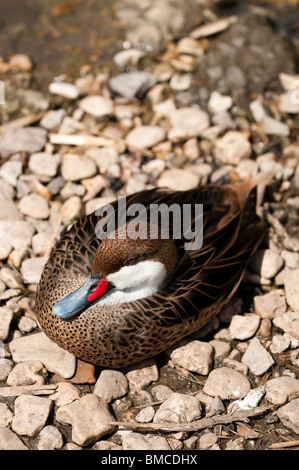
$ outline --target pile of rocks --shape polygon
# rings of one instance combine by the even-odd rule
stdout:
[[[24,116],[1,125],[0,150],[0,347],[0,449],[165,449],[248,449],[265,448],[275,441],[294,441],[299,431],[299,290],[297,281],[299,272],[299,244],[296,227],[299,209],[299,175],[296,118],[299,108],[295,86],[299,77],[281,68],[275,77],[282,86],[277,93],[252,97],[248,91],[249,106],[242,108],[234,93],[225,92],[219,85],[212,90],[196,82],[196,75],[209,56],[209,50],[224,44],[219,33],[235,28],[238,35],[231,47],[238,48],[247,33],[242,20],[231,18],[213,21],[192,31],[190,35],[170,44],[160,63],[152,63],[147,70],[121,73],[113,77],[105,73],[94,75],[90,73],[70,83],[55,79],[49,86],[49,96],[29,89],[22,90]],[[269,234],[265,243],[251,260],[246,280],[255,291],[245,303],[238,297],[201,331],[167,351],[161,360],[152,359],[122,371],[99,370],[80,361],[48,340],[39,329],[34,312],[34,294],[44,265],[56,240],[76,219],[118,196],[157,186],[181,190],[196,188],[201,183],[219,183],[244,180],[261,172],[271,172],[273,184],[272,202],[263,205],[263,214],[269,224]],[[232,404],[246,411],[244,401],[257,389],[252,406],[270,405],[265,418],[249,426],[239,422],[220,429],[216,424],[200,431],[183,428],[204,418],[226,415]],[[147,52],[132,48],[121,51],[113,58],[121,68],[140,65]],[[127,421],[150,426],[147,435],[118,425],[117,421]],[[181,431],[156,434],[150,427],[154,425],[162,428],[171,423],[181,426]],[[209,73],[220,78],[211,65]],[[203,341],[208,333],[214,338]],[[5,112],[9,117],[9,102]]]

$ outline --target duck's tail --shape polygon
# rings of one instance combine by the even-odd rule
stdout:
[[[257,207],[261,206],[263,199],[266,187],[270,182],[272,176],[272,172],[267,172],[265,173],[260,173],[255,176],[248,179],[241,183],[230,184],[226,186],[235,192],[237,196],[240,206],[243,207],[246,203],[248,197],[252,189],[256,188],[256,205]]]

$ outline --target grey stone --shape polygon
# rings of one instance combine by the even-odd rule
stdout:
[[[12,245],[15,250],[21,250],[27,247],[31,244],[32,237],[35,231],[35,230],[31,223],[22,220],[18,221],[8,221],[0,220],[0,241],[4,240],[4,241],[8,242]]]
[[[263,277],[267,279],[272,279],[280,270],[283,266],[284,262],[282,257],[274,251],[270,249],[259,249],[250,259],[248,267]]]
[[[299,339],[299,311],[297,312],[293,312],[289,311],[273,319],[273,322],[275,326],[281,329],[287,334],[288,334],[293,337]]]
[[[260,323],[260,316],[252,314],[246,315],[237,315],[233,316],[231,322],[229,326],[229,330],[232,338],[233,339],[245,340],[250,338],[254,335],[258,328]]]
[[[45,129],[53,131],[57,129],[60,125],[63,119],[66,115],[66,111],[63,109],[60,109],[56,110],[51,110],[47,112],[40,122],[41,127],[45,128]]]
[[[25,283],[30,284],[38,284],[40,280],[43,269],[48,259],[47,257],[33,257],[27,259],[22,262],[21,268],[21,272]]]
[[[77,445],[86,446],[98,440],[102,437],[112,432],[115,425],[109,424],[115,420],[109,410],[107,402],[92,393],[86,395],[70,404],[60,407],[56,413],[56,418],[58,422],[72,425],[72,439]]]
[[[111,91],[116,94],[128,98],[137,98],[142,99],[146,94],[157,82],[157,78],[152,74],[147,72],[139,71],[133,71],[135,72],[120,74],[114,77],[110,78],[108,83]]]
[[[185,395],[180,393],[173,393],[165,402],[161,404],[155,415],[154,420],[155,423],[189,423],[201,417],[201,406],[199,401],[196,397],[192,396]]]
[[[12,427],[13,431],[20,435],[33,436],[43,428],[50,413],[53,403],[47,398],[29,395],[23,395],[16,398],[15,403],[15,414],[12,423]]]
[[[6,307],[0,307],[0,341],[4,341],[8,338],[10,326],[11,322],[13,318],[13,312],[10,308]]]
[[[130,131],[126,138],[126,142],[129,147],[144,148],[148,148],[152,147],[156,145],[165,139],[166,135],[164,131],[161,127],[148,125],[149,126],[140,126],[136,127]]]
[[[161,436],[151,435],[144,435],[140,433],[135,432],[131,432],[123,438],[122,444],[123,450],[147,450],[151,451],[158,450],[166,450],[170,451],[171,449],[165,438]]]
[[[91,159],[87,157],[74,154],[65,154],[62,159],[62,165],[61,170],[63,178],[68,181],[77,181],[85,178],[89,178],[93,176],[97,173],[96,163]]]
[[[185,340],[178,344],[168,350],[170,357],[174,364],[196,373],[204,375],[208,375],[211,369],[213,362],[214,352],[214,348],[209,343],[203,342],[197,340],[191,341]]]
[[[63,446],[63,437],[61,433],[56,426],[48,425],[42,429],[38,437],[37,450],[52,450],[61,449]]]
[[[299,275],[299,269],[292,269],[294,270],[290,270],[285,278],[284,285],[285,286],[286,298],[288,304],[293,310],[298,311],[299,311],[299,287],[298,283]]]
[[[248,379],[241,373],[227,367],[222,367],[213,370],[210,373],[203,389],[204,393],[213,397],[218,396],[221,400],[226,400],[234,398],[243,398],[250,390],[250,383]]]
[[[281,315],[285,312],[287,308],[283,290],[275,289],[266,294],[254,297],[254,304],[256,313],[263,318],[273,318],[277,316]]]
[[[252,151],[250,142],[248,140],[245,135],[238,131],[231,130],[227,132],[224,136],[216,140],[215,145],[215,157],[220,163],[225,164],[230,164],[235,165],[239,164],[241,159],[245,159],[250,157]]]
[[[10,350],[14,361],[19,362],[27,360],[40,360],[50,372],[56,373],[65,378],[69,378],[74,375],[76,367],[76,360],[74,356],[61,348],[56,344],[46,337],[45,333],[42,332],[33,334],[15,339],[9,343]]]
[[[106,116],[113,114],[114,106],[112,100],[103,96],[97,95],[89,95],[81,100],[79,104],[80,108],[87,113],[92,115],[98,118]]]
[[[0,153],[4,158],[8,158],[11,155],[20,152],[25,152],[32,153],[40,151],[44,146],[46,142],[47,136],[47,131],[44,129],[36,127],[32,127],[22,128],[14,127],[8,129],[0,140]]]
[[[24,361],[17,364],[9,374],[7,378],[7,384],[11,386],[27,385],[31,385],[35,384],[37,385],[41,385],[45,383],[44,377],[38,373],[45,372],[44,364],[39,361],[33,360],[31,361]]]
[[[282,405],[291,400],[299,397],[299,380],[291,377],[285,376],[281,376],[283,377],[278,377],[267,381],[266,386],[266,396],[265,398],[275,405]]]
[[[279,418],[285,426],[293,430],[295,433],[299,434],[299,398],[296,398],[287,404],[279,408],[277,412],[276,413]]]
[[[20,175],[22,171],[22,161],[18,160],[10,160],[3,163],[0,170],[0,176],[6,180],[6,182],[13,186],[16,186],[18,178]]]
[[[109,402],[125,395],[128,391],[128,382],[125,376],[122,372],[113,370],[102,370],[94,388],[93,393]]]
[[[178,142],[182,140],[186,140],[192,137],[196,137],[200,135],[202,131],[206,130],[210,125],[208,113],[202,110],[189,107],[185,107],[180,109],[175,110],[170,116],[170,129],[168,133],[168,137],[171,141]]]
[[[21,213],[12,200],[8,199],[1,199],[0,197],[0,219],[7,220],[22,220],[23,218],[22,214]]]
[[[35,153],[31,155],[29,160],[28,165],[30,169],[34,174],[39,175],[50,177],[54,177],[56,175],[59,162],[60,162],[60,157],[58,154],[54,155],[48,154],[44,152],[38,152],[40,153]]]
[[[13,414],[10,410],[7,404],[3,403],[0,403],[0,429],[4,427],[10,427],[13,419]]]
[[[140,362],[129,367],[127,369],[126,377],[128,381],[129,385],[129,389],[131,393],[137,392],[148,385],[154,381],[158,380],[159,375],[158,370],[156,363],[154,359],[149,359]]]
[[[20,201],[19,207],[21,212],[25,215],[35,218],[40,219],[45,219],[49,217],[50,213],[49,206],[47,200],[43,197],[37,194],[32,193],[24,196]]]
[[[275,362],[272,357],[268,352],[262,345],[257,337],[254,337],[251,341],[243,356],[241,360],[244,364],[248,366],[252,373],[258,376],[263,375]]]
[[[6,427],[0,427],[0,450],[10,451],[12,450],[16,451],[23,450],[29,450],[27,446],[21,441],[15,433]]]

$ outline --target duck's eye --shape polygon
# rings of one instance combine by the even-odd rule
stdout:
[[[128,259],[125,263],[125,265],[132,265],[136,263],[136,258],[132,257]]]

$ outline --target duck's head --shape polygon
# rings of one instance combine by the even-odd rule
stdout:
[[[53,306],[52,310],[55,315],[62,318],[69,318],[87,309],[96,303],[100,305],[115,305],[133,301],[152,295],[167,284],[176,266],[178,257],[176,247],[172,240],[160,236],[156,239],[150,239],[148,228],[145,233],[139,233],[139,238],[134,238],[134,234],[126,233],[126,238],[121,230],[116,231],[113,235],[103,240],[99,245],[91,265],[91,273],[83,285],[66,296]]]

